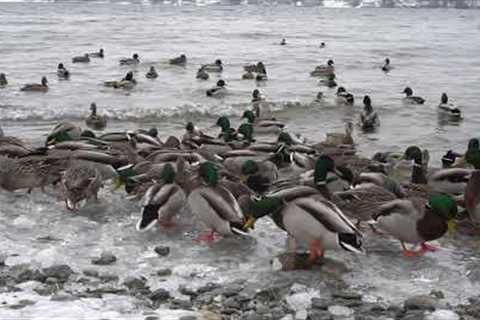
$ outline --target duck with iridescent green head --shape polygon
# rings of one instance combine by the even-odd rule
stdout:
[[[256,133],[273,133],[277,134],[281,132],[281,131],[285,126],[285,124],[279,121],[273,120],[263,120],[257,119],[253,111],[249,110],[247,110],[242,114],[242,119],[244,118],[253,126]]]

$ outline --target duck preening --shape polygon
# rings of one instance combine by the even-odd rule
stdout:
[[[380,123],[378,115],[374,110],[372,105],[371,98],[367,95],[366,95],[363,100],[364,105],[364,109],[360,117],[360,123],[363,130],[372,130],[379,126],[381,124]]]
[[[340,104],[349,105],[353,105],[354,103],[354,97],[351,93],[347,92],[345,88],[343,87],[338,87],[336,95],[337,97],[337,103]]]

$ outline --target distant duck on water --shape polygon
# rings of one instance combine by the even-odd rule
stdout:
[[[96,103],[92,102],[90,106],[91,114],[86,118],[85,122],[87,126],[88,127],[95,130],[103,130],[106,128],[107,124],[107,119],[105,115],[98,115],[97,112],[97,108]]]
[[[425,101],[426,100],[421,97],[417,96],[413,96],[413,91],[410,87],[406,87],[403,92],[407,96],[402,100],[405,102],[409,104],[424,104]]]
[[[7,85],[8,83],[6,76],[4,73],[0,73],[0,87],[3,87]]]
[[[220,97],[226,94],[226,87],[225,89],[226,84],[224,80],[219,80],[216,85],[217,86],[206,91],[206,95],[210,97]]]
[[[120,65],[135,65],[140,63],[139,56],[137,53],[134,53],[132,56],[132,58],[123,58],[119,61]]]
[[[457,117],[459,118],[462,116],[461,111],[455,104],[449,103],[449,99],[447,94],[443,93],[441,97],[441,102],[438,106],[440,112],[453,117]]]
[[[89,56],[93,58],[104,58],[104,49],[102,48],[100,48],[98,52],[95,52],[89,53]]]
[[[176,57],[169,60],[169,64],[173,65],[184,66],[185,66],[187,62],[187,58],[185,54],[182,54],[178,57]]]
[[[89,63],[90,61],[89,54],[85,54],[82,56],[77,56],[72,58],[72,63]]]
[[[360,120],[362,129],[366,131],[373,130],[380,125],[379,119],[377,114],[374,110],[372,106],[371,98],[367,95],[366,95],[363,100],[364,106],[364,110],[361,114]]]
[[[201,68],[197,71],[196,78],[197,79],[204,80],[208,80],[209,78],[209,74],[202,68]]]
[[[204,65],[201,67],[204,71],[211,72],[217,72],[219,73],[223,71],[223,64],[221,60],[219,59],[218,59],[212,64],[208,64]]]
[[[280,43],[281,46],[283,46],[287,45],[287,42],[285,38],[283,38]]]
[[[327,65],[321,65],[316,67],[310,74],[310,75],[315,77],[328,76],[335,73],[334,63],[335,62],[331,59],[327,61]]]
[[[70,76],[70,72],[64,67],[63,63],[59,63],[57,69],[57,74],[59,78],[64,79],[68,79]]]
[[[151,66],[149,70],[146,74],[146,78],[150,79],[154,79],[158,77],[158,75],[157,71],[156,71],[154,66]]]
[[[387,73],[390,71],[391,71],[392,67],[390,64],[390,60],[391,59],[387,58],[386,57],[385,62],[381,69],[383,69],[381,70]]]
[[[336,97],[337,95],[337,103],[340,104],[349,105],[353,105],[354,103],[354,96],[350,93],[348,93],[344,87],[339,87],[337,90]]]
[[[46,77],[44,76],[42,79],[40,84],[36,83],[27,84],[22,87],[21,90],[21,91],[40,92],[44,92],[48,91],[48,81]]]

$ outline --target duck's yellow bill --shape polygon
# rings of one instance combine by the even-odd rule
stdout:
[[[457,226],[457,222],[455,220],[451,220],[447,222],[448,230],[448,234],[450,237],[454,235],[456,232]]]
[[[256,219],[252,216],[248,216],[248,217],[243,227],[244,230],[253,229]]]
[[[119,178],[121,177],[116,177],[113,181],[113,191],[117,191],[119,189],[123,186],[123,183],[121,179]]]
[[[248,178],[246,175],[240,175],[240,177],[239,178],[242,183],[246,183],[246,182]]]

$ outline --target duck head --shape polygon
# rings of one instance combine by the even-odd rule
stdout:
[[[134,72],[131,71],[127,72],[127,73],[124,78],[124,80],[129,81],[133,81],[133,73]]]
[[[253,141],[253,126],[249,123],[245,123],[241,124],[237,131],[238,133],[243,135],[244,139],[245,140],[250,143],[251,142]]]
[[[254,112],[250,110],[246,110],[246,112],[245,110],[242,116],[242,119],[247,119],[248,123],[254,123],[256,117],[255,116]]]
[[[421,150],[418,146],[411,146],[406,149],[403,158],[407,160],[413,160],[414,163],[412,173],[412,183],[419,184],[426,184],[427,180],[425,176],[424,168],[423,164],[424,160],[423,152]]]
[[[334,61],[331,59],[329,59],[327,63],[328,66],[333,66],[334,65]]]
[[[97,112],[97,108],[96,103],[92,102],[90,106],[91,115],[95,116]]]
[[[59,63],[57,69],[64,69],[64,67],[63,63]]]
[[[259,99],[260,97],[260,91],[258,89],[254,89],[252,93],[252,98],[255,99]]]
[[[100,56],[103,56],[104,54],[104,49],[102,48],[100,48],[99,51]]]
[[[280,43],[280,45],[286,45],[286,40],[287,39],[283,38]]]
[[[134,53],[132,57],[133,57],[134,60],[139,60],[139,55],[136,53]]]
[[[344,87],[340,86],[339,88],[338,86],[337,93],[338,94],[346,92],[346,89]]]
[[[333,159],[330,157],[326,155],[321,155],[317,160],[315,164],[314,173],[314,182],[316,186],[323,185],[327,184],[327,176],[328,172],[334,172],[335,168],[335,164]]]
[[[441,99],[441,103],[444,104],[448,103],[448,95],[446,93],[442,93]]]
[[[323,99],[323,92],[318,92],[316,96],[316,99],[319,100]]]
[[[225,87],[226,83],[225,81],[221,79],[222,80],[218,80],[217,83],[217,87],[221,87],[221,88]]]
[[[157,138],[158,136],[158,129],[155,127],[150,128],[147,132],[147,135],[152,136],[150,137]]]
[[[429,196],[429,200],[426,208],[431,208],[432,211],[437,214],[447,221],[448,229],[449,234],[454,234],[456,227],[455,217],[456,218],[458,211],[457,205],[454,199],[450,195],[446,194],[436,194]]]
[[[282,143],[288,146],[292,145],[293,144],[293,140],[289,133],[281,131],[279,135],[277,141],[277,143]]]
[[[218,58],[215,62],[215,65],[222,66],[223,64],[221,60],[219,59]]]
[[[479,139],[475,138],[473,138],[469,140],[468,147],[467,151],[473,150],[471,151],[476,151],[480,150],[480,144]]]
[[[259,169],[257,164],[255,161],[251,160],[246,160],[243,164],[241,170],[242,174],[246,176],[252,175],[257,173]]]
[[[113,190],[117,190],[124,185],[127,193],[132,190],[134,185],[135,185],[134,181],[130,178],[137,174],[134,169],[134,165],[126,165],[128,166],[121,167],[116,169],[117,176],[113,181]]]
[[[150,73],[156,73],[155,67],[153,66],[151,66],[149,72]]]
[[[222,130],[222,132],[228,131],[230,128],[230,123],[229,119],[225,116],[223,116],[217,119],[216,126],[219,126]]]
[[[185,130],[189,133],[193,133],[195,128],[194,124],[192,123],[194,122],[188,122],[185,128]]]
[[[198,172],[200,177],[207,185],[211,187],[215,187],[218,183],[219,178],[218,171],[214,163],[209,161],[200,164],[199,170]]]
[[[479,140],[475,138],[474,138],[470,140],[468,145],[468,149],[465,155],[466,162],[474,166],[475,169],[480,169],[480,155]]]
[[[48,85],[48,81],[46,77],[45,76],[43,77],[42,78],[41,82],[42,86],[47,86]]]
[[[390,59],[389,58],[385,58],[385,66],[389,66],[390,64]]]
[[[410,87],[406,87],[403,92],[405,94],[406,94],[407,97],[409,97],[413,95],[413,91]]]
[[[253,200],[248,196],[244,196],[239,199],[239,204],[244,208],[245,216],[245,223],[243,227],[244,230],[253,229],[256,221],[258,219],[268,215],[275,215],[277,212],[278,214],[285,204],[283,200],[279,198],[275,197],[265,197],[259,200]]]
[[[7,83],[6,75],[4,73],[0,73],[0,83]]]

